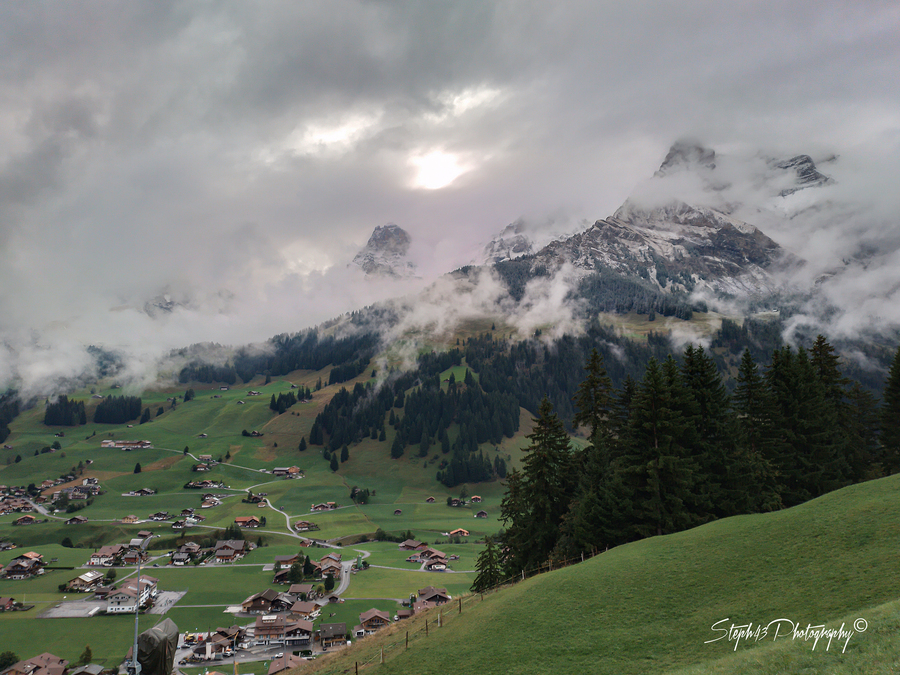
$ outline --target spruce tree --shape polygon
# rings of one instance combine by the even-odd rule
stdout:
[[[340,459],[341,463],[348,461],[349,457],[349,450],[348,445],[345,444],[342,449]]]
[[[732,399],[736,428],[736,448],[729,467],[729,475],[732,481],[744,482],[743,498],[735,504],[738,512],[754,512],[778,510],[782,507],[780,494],[781,486],[776,470],[781,444],[775,424],[776,414],[773,398],[749,350],[744,350],[736,379],[737,383]]]
[[[890,368],[889,374],[885,384],[882,397],[883,401],[880,413],[881,430],[880,439],[882,448],[881,459],[883,470],[886,476],[900,472],[900,347],[898,347]]]
[[[503,579],[501,567],[500,555],[499,551],[492,538],[488,536],[485,539],[485,547],[478,557],[475,567],[478,572],[470,589],[473,593],[480,593],[490,589],[500,584]]]
[[[697,500],[694,493],[697,465],[690,457],[684,442],[690,431],[680,398],[675,395],[677,368],[674,363],[661,365],[652,357],[632,401],[629,422],[623,442],[621,469],[633,512],[632,536],[641,537],[665,534],[687,529],[701,521],[697,514],[691,512],[691,505]]]
[[[338,471],[339,465],[338,460],[336,455],[332,455],[330,465],[330,469],[334,472]]]
[[[523,459],[521,475],[515,478],[517,485],[513,486],[512,473],[508,478],[508,493],[501,507],[501,516],[507,527],[506,543],[510,550],[510,559],[513,565],[528,569],[538,567],[547,561],[557,542],[560,525],[569,505],[575,483],[573,458],[569,445],[569,436],[547,397],[540,404],[533,432],[525,437],[531,442]]]
[[[572,400],[576,409],[576,413],[572,420],[572,425],[576,427],[583,425],[589,427],[592,441],[597,434],[604,434],[607,438],[610,436],[608,422],[612,412],[613,402],[613,384],[606,371],[603,359],[595,347],[591,353],[585,368],[587,376],[579,386]]]

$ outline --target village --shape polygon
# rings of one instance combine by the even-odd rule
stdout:
[[[229,625],[206,631],[184,630],[179,640],[178,665],[182,667],[231,659],[240,662],[268,661],[269,675],[294,667],[302,661],[349,644],[426,609],[448,603],[452,598],[446,587],[427,584],[409,590],[392,611],[373,607],[357,613],[355,622],[323,621],[334,616],[354,576],[370,568],[365,547],[355,547],[347,558],[343,547],[307,536],[320,528],[312,520],[298,519],[288,525],[298,544],[296,554],[275,555],[260,567],[271,574],[269,586],[255,591],[239,604],[228,607]],[[204,517],[198,509],[213,508],[232,495],[206,491],[226,488],[221,481],[203,480],[186,483],[184,489],[197,490],[201,505],[176,512],[158,511],[141,517],[131,514],[117,520],[122,525],[153,524],[156,530],[140,529],[126,542],[103,545],[86,554],[83,563],[58,588],[65,599],[42,611],[38,619],[71,618],[89,619],[101,615],[165,614],[181,601],[185,593],[160,587],[159,570],[176,568],[221,569],[240,565],[249,553],[261,550],[249,535],[266,525],[266,516],[236,516],[226,532],[239,535],[232,539],[219,539],[207,547],[190,540],[169,551],[157,551],[149,545],[160,536],[158,526],[166,522],[175,531],[203,525]],[[40,487],[49,497],[26,488],[1,486],[0,511],[5,514],[19,514],[12,524],[37,526],[58,511],[56,505],[89,498],[103,492],[96,478],[44,481]],[[452,564],[460,558],[411,537],[392,545],[412,571],[440,573],[453,572]],[[32,550],[17,553],[14,542],[4,541],[0,548],[13,554],[0,571],[0,578],[22,581],[42,576],[58,562]],[[69,667],[65,659],[46,653],[17,662],[3,675],[99,675]],[[18,601],[14,596],[0,598],[0,612],[34,611],[34,606]],[[335,500],[310,504],[309,513],[335,512],[342,507]],[[265,493],[245,492],[243,503],[271,508]],[[467,529],[457,528],[440,533],[450,542],[470,535]],[[87,518],[77,515],[65,519],[64,524],[75,526],[89,522]],[[153,490],[137,489],[121,496],[152,496]],[[467,500],[447,499],[447,507],[467,506]],[[468,503],[480,504],[482,498],[475,496]],[[435,505],[434,496],[424,502]],[[130,655],[122,653],[123,665]]]

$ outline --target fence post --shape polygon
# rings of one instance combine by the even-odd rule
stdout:
[[[459,602],[459,612],[457,613],[461,614],[461,608],[462,610],[461,603],[461,598],[462,597],[458,598]]]
[[[358,675],[358,662],[355,662],[355,671],[356,675]]]
[[[426,618],[425,627],[425,631],[427,637],[428,635],[428,621]]]
[[[382,646],[380,654],[380,663],[383,664],[384,664],[384,649]]]
[[[524,569],[523,568],[521,575],[522,580],[524,581],[525,577],[524,573]]]
[[[583,564],[584,560],[584,554],[582,551],[581,556],[581,561]]]
[[[409,633],[410,632],[406,631],[406,641],[405,648],[408,649],[408,645]]]

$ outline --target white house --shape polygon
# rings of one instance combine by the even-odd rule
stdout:
[[[107,613],[119,613],[134,612],[136,599],[141,607],[145,605],[157,594],[157,579],[144,575],[140,579],[140,589],[138,590],[138,579],[131,579],[125,582],[117,589],[107,596]]]

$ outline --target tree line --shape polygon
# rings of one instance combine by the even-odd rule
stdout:
[[[573,452],[565,426],[547,397],[542,400],[521,470],[510,472],[500,512],[506,528],[500,535],[506,574],[539,566],[549,559],[563,559],[646,537],[677,532],[718,518],[790,507],[852,483],[900,472],[900,348],[893,359],[880,406],[872,393],[843,374],[839,357],[825,338],[819,335],[809,349],[784,346],[774,351],[769,364],[761,368],[747,349],[742,356],[733,393],[728,391],[712,357],[701,347],[688,346],[679,365],[672,356],[650,359],[640,380],[628,377],[619,388],[614,387],[601,355],[595,350],[586,361],[586,376],[573,397],[575,425],[588,429],[590,445]]]

